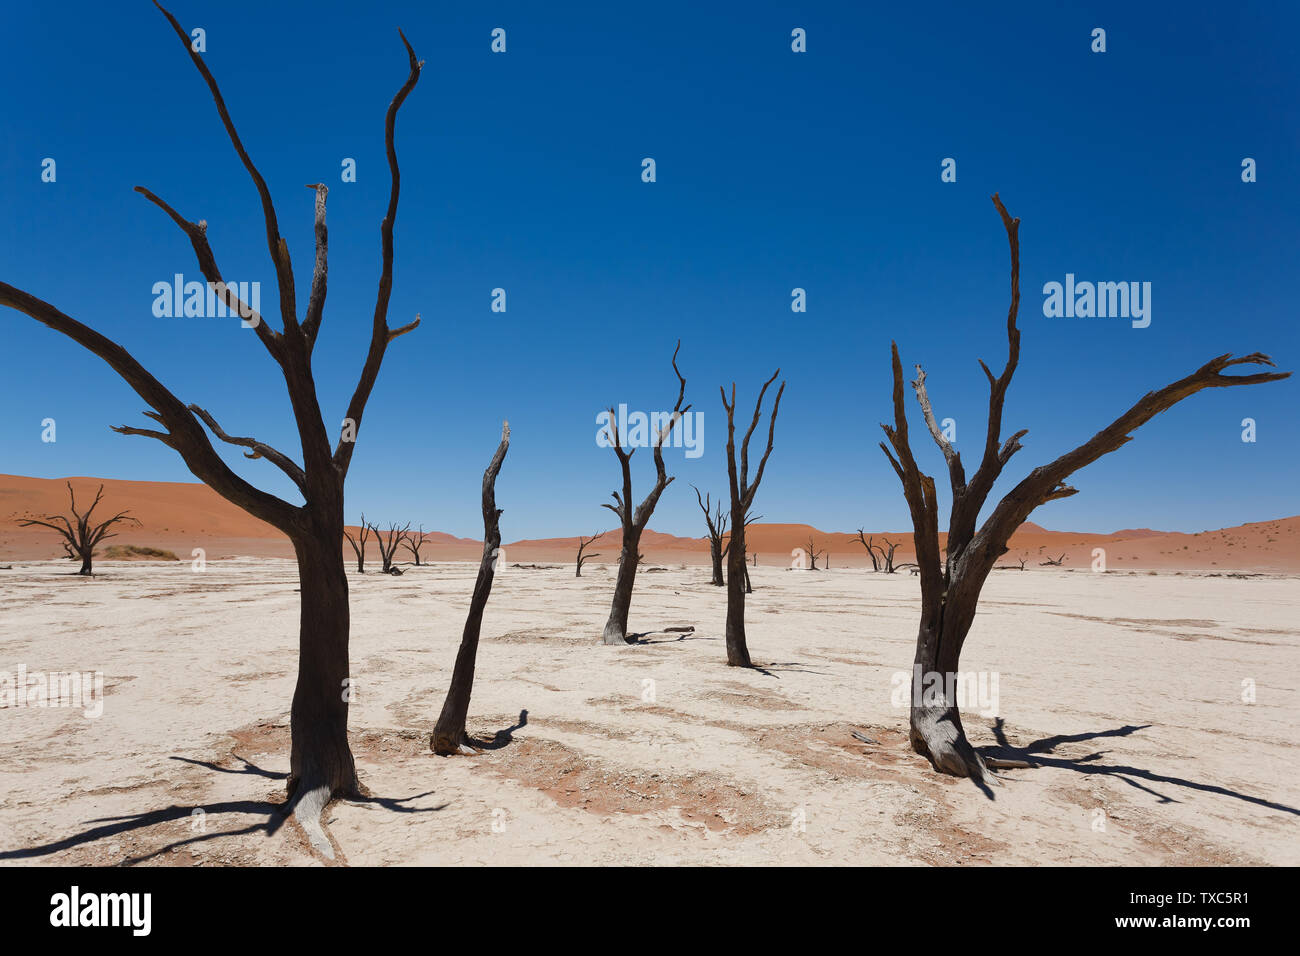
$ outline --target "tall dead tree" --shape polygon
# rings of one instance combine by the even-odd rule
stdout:
[[[728,600],[725,630],[728,666],[752,667],[747,646],[744,617],[745,595],[749,590],[745,543],[747,519],[773,447],[775,423],[785,385],[784,381],[780,384],[770,415],[768,442],[752,482],[749,482],[749,441],[761,418],[763,399],[768,388],[781,372],[779,368],[764,384],[757,399],[753,418],[743,438],[738,471],[735,442],[735,424],[734,417],[736,402],[734,381],[729,404],[725,388],[720,387],[722,401],[727,417],[727,451],[730,498],[730,518],[732,530],[728,553],[727,578]]]
[[[675,479],[667,475],[662,453],[662,446],[679,420],[692,406],[682,406],[686,381],[678,369],[676,359],[680,346],[679,340],[672,357],[672,367],[679,381],[679,394],[668,421],[659,429],[652,428],[650,439],[656,472],[656,483],[634,511],[631,505],[632,488],[630,460],[636,449],[625,450],[617,427],[615,410],[611,408],[608,428],[611,436],[611,443],[620,463],[622,475],[622,492],[612,492],[615,504],[602,504],[619,518],[622,534],[619,564],[610,614],[603,631],[602,642],[606,645],[627,644],[627,623],[636,572],[642,556],[639,550],[641,536],[664,490]]]
[[[413,556],[414,563],[417,567],[421,565],[421,560],[420,551],[426,542],[427,533],[423,531],[422,524],[417,532],[408,532],[403,543]]]
[[[484,474],[482,485],[482,511],[485,530],[484,547],[473,593],[447,696],[430,741],[431,750],[440,755],[457,754],[467,742],[465,728],[472,689],[483,613],[490,594],[501,540],[499,517],[504,512],[495,505],[495,481],[508,450],[510,433],[508,422],[503,422],[500,443]]]
[[[371,530],[379,547],[382,564],[382,573],[389,574],[401,574],[400,569],[395,569],[393,563],[396,551],[406,539],[410,527],[409,522],[404,526],[400,528],[391,522],[385,536],[385,532],[381,532],[376,526],[372,525]]]
[[[933,413],[920,365],[912,385],[928,431],[945,457],[952,491],[946,558],[941,557],[934,478],[921,472],[910,448],[905,406],[904,378],[896,342],[892,347],[894,425],[881,424],[889,442],[880,445],[899,477],[912,518],[921,590],[921,611],[914,664],[914,694],[910,716],[910,742],[916,752],[928,758],[939,772],[982,780],[989,770],[967,739],[954,695],[961,651],[976,611],[981,587],[1015,531],[1039,505],[1077,493],[1066,481],[1073,473],[1131,441],[1130,433],[1163,411],[1203,389],[1258,384],[1284,379],[1291,373],[1221,374],[1226,368],[1238,365],[1274,365],[1267,355],[1255,353],[1235,358],[1228,353],[1214,358],[1189,375],[1147,395],[1086,442],[1033,471],[1001,499],[977,531],[976,522],[987,497],[1007,462],[1020,448],[1026,429],[1001,440],[1003,403],[1019,358],[1020,333],[1016,324],[1019,301],[1019,219],[1012,219],[996,194],[992,197],[1008,235],[1011,265],[1010,302],[1007,321],[1008,360],[998,377],[981,361],[990,389],[987,429],[981,464],[968,481],[959,454],[944,436]]]
[[[711,585],[724,587],[723,566],[724,550],[723,539],[727,532],[729,515],[723,512],[721,500],[715,505],[711,505],[709,493],[701,498],[698,488],[692,485],[696,492],[698,501],[704,515],[708,531],[712,569]]]
[[[352,548],[357,560],[357,572],[364,574],[364,566],[366,547],[370,532],[370,527],[367,523],[362,512],[360,525],[356,538],[345,527],[344,536]]]
[[[75,500],[75,493],[69,480],[67,486],[69,491],[71,518],[63,515],[46,515],[39,518],[20,519],[17,523],[23,527],[44,527],[57,532],[61,537],[61,544],[68,559],[80,559],[82,563],[78,574],[88,576],[93,574],[93,557],[95,547],[103,540],[117,536],[108,530],[115,525],[129,523],[140,525],[139,520],[129,516],[125,510],[97,524],[91,524],[92,514],[104,495],[102,483],[91,505],[84,514],[78,512]]]
[[[583,565],[586,561],[601,555],[598,553],[584,553],[586,548],[606,533],[606,531],[600,531],[588,538],[579,537],[576,559],[575,577],[581,577]]]
[[[291,754],[287,789],[293,811],[317,851],[332,857],[334,853],[320,823],[320,813],[333,796],[358,792],[355,768],[347,737],[347,703],[349,615],[348,590],[342,555],[344,486],[365,410],[390,341],[416,327],[418,321],[393,329],[387,324],[394,254],[393,232],[399,197],[399,172],[393,137],[398,110],[419,79],[422,65],[401,31],[410,72],[386,111],[385,143],[391,181],[387,210],[380,227],[382,263],[368,349],[338,443],[332,448],[317,394],[310,361],[323,318],[327,275],[326,186],[315,183],[315,264],[306,309],[299,322],[294,274],[269,188],[244,148],[213,76],[175,16],[159,7],[208,87],[228,137],[255,186],[261,202],[267,246],[276,277],[282,330],[275,331],[225,283],[209,243],[206,220],[191,222],[143,186],[135,189],[160,208],[189,239],[205,279],[223,304],[242,316],[283,374],[301,443],[303,464],[258,440],[228,435],[207,411],[179,400],[121,346],[32,295],[0,281],[0,302],[67,336],[105,360],[152,409],[146,413],[162,430],[120,426],[115,431],[157,439],[178,452],[194,475],[231,502],[286,534],[295,546],[300,576],[301,606],[298,677],[291,708]],[[215,451],[202,426],[206,425],[220,441],[248,449],[245,457],[266,459],[286,473],[305,502],[299,507],[252,486],[233,471]]]

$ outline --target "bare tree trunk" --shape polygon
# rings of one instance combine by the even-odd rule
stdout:
[[[728,553],[727,586],[727,607],[725,629],[727,660],[728,666],[752,667],[745,630],[745,597],[748,592],[748,574],[744,544],[745,531],[744,510],[743,505],[737,514],[737,502],[733,502],[732,517],[733,526]]]
[[[763,386],[758,397],[753,418],[743,440],[738,468],[735,441],[735,385],[733,381],[730,403],[724,388],[719,388],[727,418],[728,441],[726,446],[730,495],[730,518],[732,529],[728,553],[728,602],[725,633],[728,664],[732,666],[751,667],[744,618],[745,594],[751,591],[749,579],[745,543],[746,526],[752,520],[749,515],[769,457],[773,449],[775,424],[785,383],[779,387],[770,416],[768,441],[751,485],[748,470],[748,451],[750,439],[761,418],[763,399],[768,388],[780,373],[779,368]]]
[[[633,528],[625,531],[624,542],[620,557],[615,587],[609,616],[602,635],[602,643],[606,645],[627,644],[627,624],[635,579],[640,557],[639,549],[640,529]]]
[[[81,567],[79,571],[79,575],[89,576],[93,575],[92,566],[92,555],[89,551],[81,555],[82,559]]]
[[[484,546],[474,590],[454,668],[449,690],[430,742],[431,750],[440,755],[451,755],[459,752],[466,739],[466,722],[473,685],[482,618],[492,588],[496,562],[501,542],[499,519],[502,512],[495,504],[495,481],[507,452],[510,433],[508,423],[503,423],[500,443],[483,477],[482,494],[482,508],[485,530]]]
[[[336,522],[326,517],[323,524],[294,538],[301,589],[298,675],[291,708],[291,756],[287,792],[295,815],[318,851],[333,856],[319,819],[322,810],[334,796],[354,796],[358,791],[355,767],[347,737],[348,704],[352,693],[349,678],[349,637],[350,617],[347,580],[341,550],[336,546],[342,531],[341,507]]]
[[[711,584],[714,586],[724,586],[725,583],[723,573],[723,550],[720,538],[712,538],[710,543],[712,570]]]

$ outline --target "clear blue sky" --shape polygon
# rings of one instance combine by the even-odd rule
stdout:
[[[614,453],[595,444],[595,415],[613,402],[648,411],[670,407],[677,388],[668,360],[679,336],[688,400],[705,413],[704,456],[667,452],[672,484],[651,527],[698,537],[703,527],[689,482],[718,493],[725,487],[725,427],[717,386],[736,380],[743,410],[778,364],[788,385],[758,510],[770,521],[802,521],[833,530],[907,528],[902,491],[877,445],[889,408],[889,339],[925,368],[938,415],[956,419],[958,447],[977,461],[987,389],[977,357],[1000,369],[1006,353],[1007,243],[989,195],[996,190],[1022,222],[1023,356],[1006,410],[1006,430],[1031,430],[998,490],[1091,435],[1139,397],[1224,352],[1268,351],[1283,368],[1300,368],[1296,323],[1300,137],[1294,4],[656,4],[173,3],[182,25],[207,29],[207,56],[245,141],[274,193],[305,303],[312,258],[312,181],[330,184],[330,291],[315,373],[330,426],[342,418],[368,341],[388,180],[382,145],[383,111],[407,73],[398,26],[428,63],[397,124],[403,177],[391,322],[425,321],[389,350],[348,481],[349,513],[478,536],[478,482],[507,416],[513,444],[497,488],[505,539],[579,533],[611,525],[600,504],[619,483]],[[131,187],[144,184],[193,219],[203,218],[226,277],[263,282],[263,312],[277,314],[256,193],[223,133],[205,87],[160,13],[139,2],[26,4],[7,9],[0,44],[0,275],[122,343],[181,398],[210,408],[226,428],[298,453],[282,380],[251,332],[215,319],[155,319],[152,284],[199,273],[186,237]],[[1129,446],[1075,476],[1080,495],[1042,507],[1032,518],[1048,527],[1100,531],[1139,525],[1190,531],[1300,513],[1296,378],[1276,385],[1202,393],[1147,425]],[[17,312],[0,311],[0,473],[193,481],[177,455],[158,442],[110,433],[113,423],[147,424],[142,403],[101,360]],[[1119,319],[1045,319],[1040,288],[1070,271],[1081,279],[1152,282],[1152,326],[1140,330]],[[245,476],[292,499],[292,487],[271,464],[227,456]],[[914,433],[918,457],[942,482],[942,460],[925,435]],[[633,458],[638,499],[653,478],[649,450]],[[791,288],[807,289],[808,313],[791,314]],[[342,158],[358,160],[358,182],[340,183]],[[507,53],[489,52],[492,28],[507,29]],[[508,312],[489,311],[492,288],[507,289]],[[1241,182],[1242,158],[1258,160],[1258,183]],[[1090,52],[1092,28],[1107,29],[1107,53]],[[957,159],[957,183],[940,182],[942,158]],[[808,53],[790,51],[792,28],[807,30]],[[656,158],[658,182],[641,182],[642,157]],[[41,183],[42,158],[57,160],[57,183]],[[1240,421],[1256,418],[1258,442],[1242,443]],[[57,419],[57,443],[40,442],[45,417]]]

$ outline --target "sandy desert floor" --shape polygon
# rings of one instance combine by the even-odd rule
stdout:
[[[467,562],[411,568],[403,577],[352,574],[352,744],[369,800],[337,803],[325,815],[343,862],[354,864],[1300,864],[1300,742],[1300,579],[1290,576],[1030,570],[993,573],[963,658],[966,669],[998,674],[998,718],[966,715],[973,742],[1038,765],[1004,772],[991,798],[967,781],[939,777],[906,747],[906,713],[891,704],[891,677],[911,667],[917,579],[845,569],[813,573],[757,567],[747,618],[755,671],[727,668],[721,632],[726,598],[701,566],[642,572],[630,621],[645,643],[615,649],[596,645],[613,582],[609,568],[503,569],[485,616],[470,729],[497,741],[477,757],[437,758],[426,748],[448,681],[476,569]],[[289,560],[234,559],[194,572],[188,564],[102,564],[93,581],[68,575],[68,562],[24,563],[0,572],[0,671],[103,671],[106,688],[102,717],[90,720],[78,710],[10,706],[0,715],[0,861],[11,864],[314,864],[300,831],[278,815],[288,763],[288,713],[296,672],[297,572]],[[1255,703],[1243,702],[1243,681],[1254,681]]]

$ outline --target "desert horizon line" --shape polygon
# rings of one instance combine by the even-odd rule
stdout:
[[[1285,521],[1300,517],[1298,513],[1269,516],[1218,527],[1206,527],[1196,531],[1184,531],[1146,526],[1123,527],[1110,531],[1100,531],[1050,527],[1034,521],[1025,521],[1018,527],[1042,534],[1116,538],[1128,534],[1147,536],[1193,536],[1233,530],[1250,526]],[[48,478],[40,476],[0,473],[0,483],[13,479],[48,482],[62,486],[64,482],[77,481],[142,485],[169,485],[203,490],[204,494],[211,492],[203,482],[121,478],[85,475],[71,475]],[[887,528],[840,530],[822,528],[809,522],[790,520],[758,521],[751,524],[751,528],[789,528],[808,529],[814,534],[826,536],[844,535],[855,540],[859,530],[869,535],[890,535],[909,540],[913,532],[909,529],[891,529]],[[555,542],[569,542],[596,533],[589,529],[573,534],[532,535],[504,542],[502,546],[519,545],[543,545]],[[657,536],[693,542],[708,543],[708,535],[692,535],[660,530],[647,526],[646,531]],[[434,528],[421,530],[430,535],[444,535],[461,542],[481,544],[483,539]],[[268,537],[284,537],[283,533],[267,524]],[[3,520],[10,521],[19,516],[17,512],[3,515]],[[228,504],[215,493],[210,494],[224,506]],[[616,532],[618,527],[610,527],[602,533],[609,534]],[[371,524],[386,526],[390,522],[386,519]],[[359,524],[347,523],[346,528],[357,529]]]

